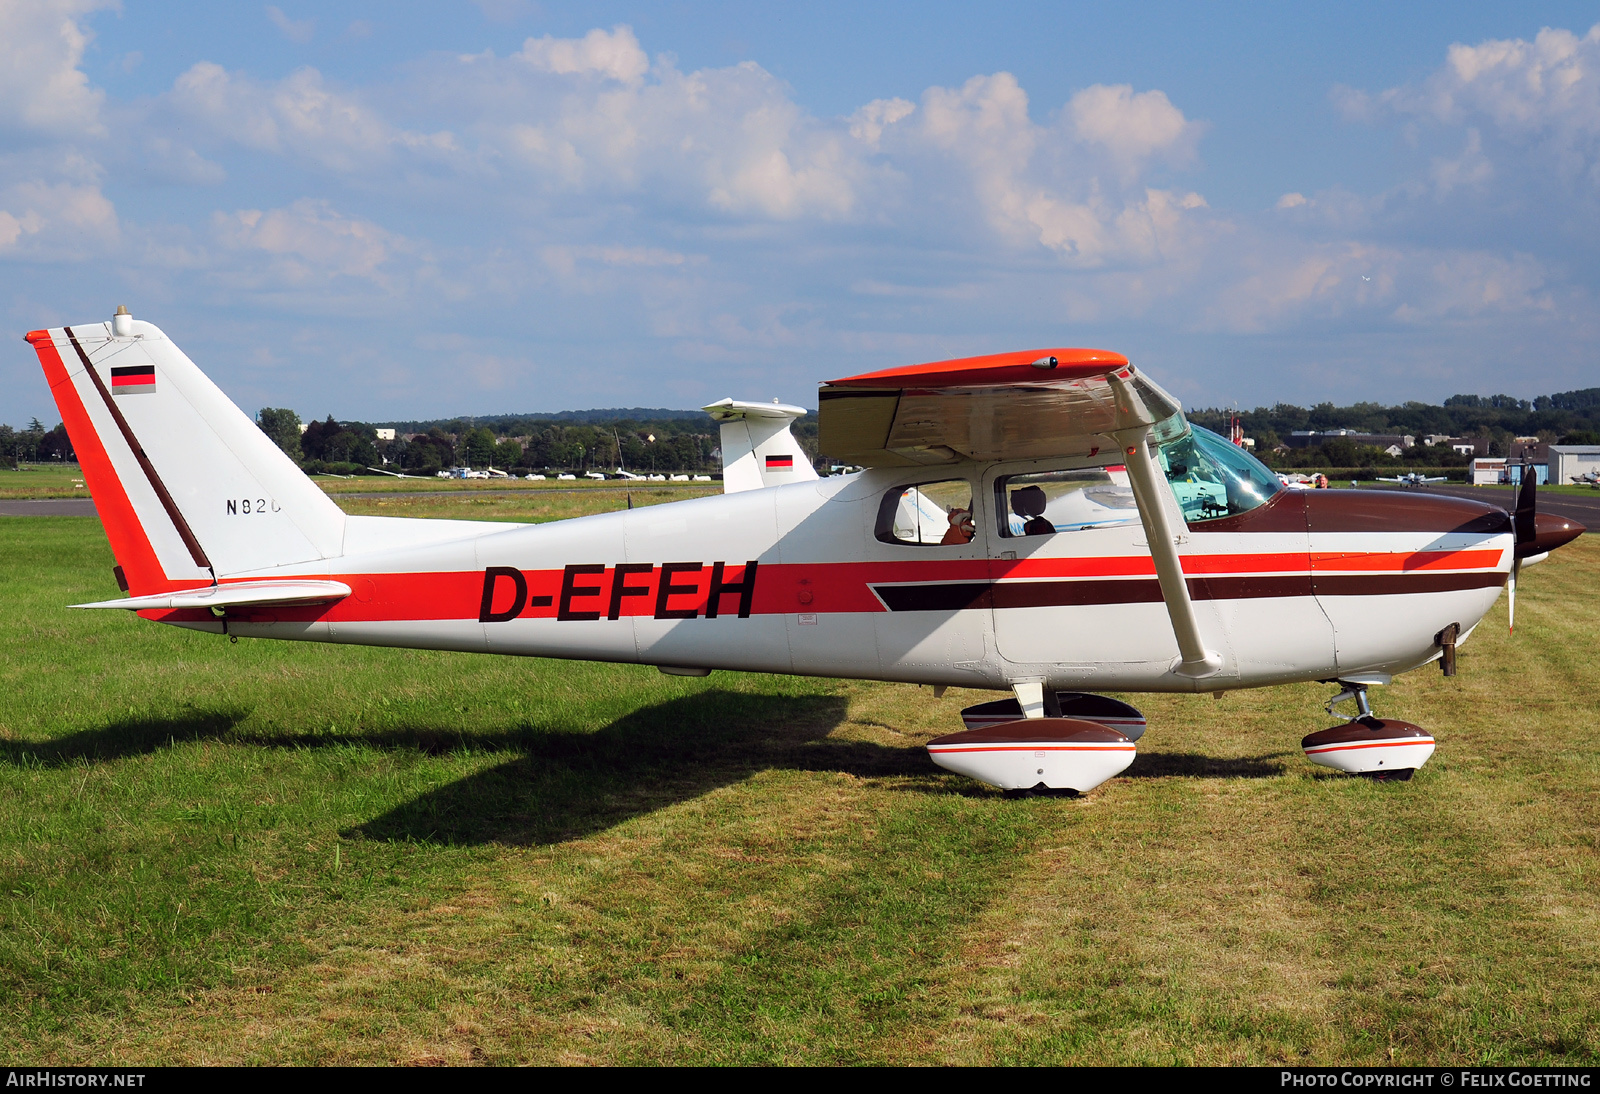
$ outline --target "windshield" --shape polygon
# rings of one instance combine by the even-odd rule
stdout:
[[[1242,513],[1261,505],[1283,487],[1275,474],[1252,455],[1209,430],[1192,425],[1187,432],[1157,447],[1157,460],[1170,485],[1187,521],[1193,523]]]

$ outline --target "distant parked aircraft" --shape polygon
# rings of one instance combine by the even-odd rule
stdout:
[[[1447,476],[1428,477],[1419,472],[1412,472],[1398,477],[1378,477],[1376,481],[1394,483],[1408,487],[1418,487],[1430,483],[1447,481]]]

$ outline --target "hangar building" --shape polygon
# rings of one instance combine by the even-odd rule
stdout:
[[[1549,481],[1553,484],[1570,484],[1575,476],[1593,472],[1600,472],[1600,445],[1550,445],[1549,450]]]

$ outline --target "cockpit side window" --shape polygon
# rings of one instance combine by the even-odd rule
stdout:
[[[1157,462],[1172,490],[1187,522],[1194,523],[1243,513],[1263,504],[1284,487],[1277,476],[1252,455],[1216,434],[1192,424],[1186,432],[1157,446]]]
[[[1126,470],[1120,466],[1084,468],[1008,476],[996,481],[996,505],[999,524],[998,532],[1003,537],[1020,537],[1119,525],[1139,521],[1138,510],[1128,483]]]
[[[974,536],[972,486],[965,478],[897,487],[886,494],[881,504],[876,529],[876,538],[883,542],[924,546],[956,545],[969,543]]]

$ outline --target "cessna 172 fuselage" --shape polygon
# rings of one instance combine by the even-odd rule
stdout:
[[[934,741],[938,762],[1011,789],[1047,788],[1084,789],[1132,758],[1132,737],[1104,722],[1064,716],[1062,692],[1218,691],[1310,680],[1338,682],[1369,716],[1364,689],[1438,658],[1453,672],[1454,654],[1518,567],[1584,531],[1563,521],[1472,501],[1397,492],[1289,491],[1254,457],[1185,421],[1177,404],[1118,355],[1092,350],[1031,351],[891,370],[832,382],[821,389],[822,448],[866,470],[818,480],[787,430],[796,408],[722,402],[707,410],[747,433],[724,495],[538,525],[345,516],[155,327],[120,314],[113,322],[30,333],[94,496],[130,597],[91,606],[132,608],[146,619],[228,635],[640,663],[691,676],[719,669],[877,679],[1015,691],[1017,720]],[[1319,745],[1361,760],[1384,747],[1416,767],[1420,740],[1385,724],[1371,743]]]

